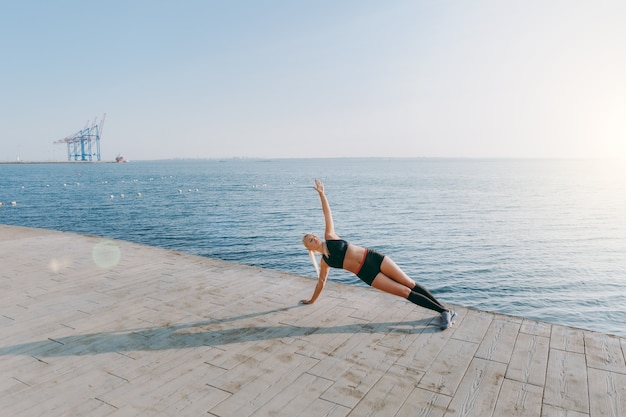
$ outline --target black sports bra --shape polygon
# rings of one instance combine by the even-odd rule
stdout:
[[[323,255],[324,261],[330,266],[336,268],[343,268],[343,264],[349,243],[344,240],[326,240],[326,245],[328,249],[330,256]]]

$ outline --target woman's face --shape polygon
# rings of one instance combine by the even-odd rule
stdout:
[[[305,247],[309,250],[314,250],[320,247],[321,241],[318,237],[312,234],[305,234],[302,239],[302,241]]]

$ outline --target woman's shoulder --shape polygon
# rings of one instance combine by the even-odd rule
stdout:
[[[326,245],[329,249],[330,251],[334,251],[338,250],[341,251],[345,251],[346,249],[350,244],[346,240],[340,239],[328,239],[330,240],[326,240]]]
[[[338,238],[336,239],[326,239],[326,242],[343,242],[347,243],[348,242],[343,239]]]

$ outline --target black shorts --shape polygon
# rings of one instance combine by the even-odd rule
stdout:
[[[369,249],[365,249],[366,253],[360,269],[356,274],[362,281],[371,286],[373,281],[376,277],[381,271],[381,265],[385,256],[374,250]]]

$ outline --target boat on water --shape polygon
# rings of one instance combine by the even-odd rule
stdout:
[[[125,158],[123,156],[119,155],[115,158],[115,161],[118,163],[122,163],[126,162]]]

